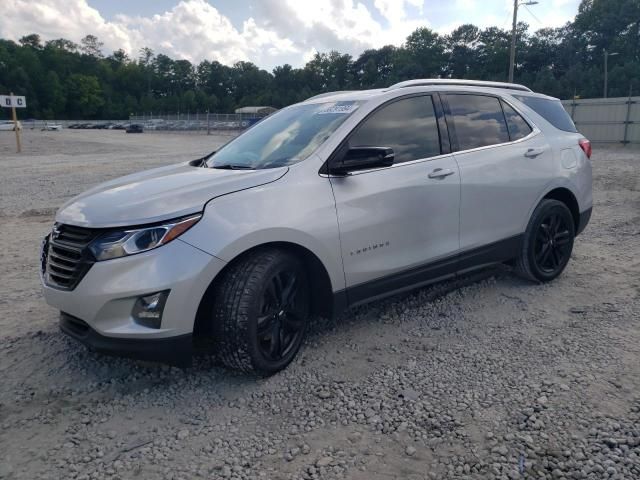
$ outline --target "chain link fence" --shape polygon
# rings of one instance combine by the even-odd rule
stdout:
[[[210,133],[221,134],[225,133],[234,134],[247,128],[261,120],[265,115],[259,116],[255,114],[219,114],[203,113],[170,114],[158,115],[152,113],[140,115],[131,115],[129,119],[111,120],[37,120],[33,119],[21,120],[22,129],[42,130],[61,127],[67,129],[112,129],[123,130],[132,124],[139,124],[147,131],[166,131]]]
[[[589,99],[580,99],[566,100],[562,102],[566,110],[570,115],[579,131],[592,142],[596,143],[631,144],[640,144],[640,97],[624,97]]]
[[[123,129],[132,124],[141,124],[145,130],[210,133],[221,134],[234,134],[247,128],[264,118],[253,113],[221,114],[198,112],[194,113],[132,115],[128,120],[95,120],[89,121],[67,120],[22,120],[22,126],[26,129],[45,129],[53,125],[59,125],[64,128],[93,129]],[[563,106],[570,115],[579,131],[595,143],[626,144],[640,144],[640,96],[563,100]]]
[[[174,131],[200,131],[209,133],[214,132],[218,133],[226,131],[239,131],[247,128],[261,120],[265,116],[257,116],[254,114],[220,114],[208,113],[155,115],[151,113],[149,114],[130,116],[129,123],[134,123],[141,124],[147,130]]]
[[[117,125],[124,126],[129,124],[129,120],[51,120],[29,119],[19,120],[23,128],[26,129],[39,130],[57,126],[64,128],[94,128],[98,129],[116,126]]]

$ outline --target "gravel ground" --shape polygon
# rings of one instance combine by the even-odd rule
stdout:
[[[552,284],[538,285],[521,281],[502,268],[352,310],[334,321],[318,320],[297,360],[285,371],[267,380],[238,375],[215,366],[208,358],[198,358],[194,367],[186,370],[94,355],[57,332],[57,313],[43,303],[39,291],[37,248],[41,236],[50,229],[53,211],[63,200],[93,184],[132,171],[194,157],[215,148],[224,138],[161,134],[125,135],[121,132],[65,131],[61,132],[25,132],[25,155],[11,154],[10,136],[0,136],[1,190],[0,268],[4,277],[0,293],[0,478],[32,479],[189,479],[193,478],[268,479],[430,479],[434,478],[505,479],[533,478],[640,479],[640,151],[628,149],[596,149],[593,157],[595,209],[591,224],[576,243],[573,259],[564,274]]]

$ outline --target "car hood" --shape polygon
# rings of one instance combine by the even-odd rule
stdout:
[[[56,222],[94,228],[120,227],[153,223],[202,211],[206,203],[216,197],[266,184],[277,180],[287,173],[288,167],[257,170],[226,170],[195,167],[187,163],[154,169],[122,177],[99,185],[77,196],[66,203],[57,211]]]

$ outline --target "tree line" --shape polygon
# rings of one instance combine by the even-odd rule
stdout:
[[[445,36],[426,28],[419,28],[410,34],[403,45],[366,50],[356,58],[339,52],[317,53],[302,69],[286,64],[267,71],[250,62],[241,61],[230,67],[209,59],[196,64],[186,60],[176,60],[145,47],[140,49],[138,57],[133,59],[122,49],[104,57],[102,42],[93,35],[88,35],[78,44],[65,39],[43,41],[38,34],[25,35],[16,42],[0,38],[0,94],[10,93],[27,96],[28,109],[22,118],[65,119],[123,119],[132,114],[206,111],[228,113],[238,107],[250,105],[269,105],[279,108],[327,91],[385,87],[400,81],[416,78],[456,78],[507,81],[511,32],[497,27],[482,28],[466,23]],[[536,91],[562,98],[603,96],[604,56],[605,50],[619,55],[609,56],[609,96],[626,96],[632,90],[640,95],[640,0],[582,0],[575,20],[559,28],[543,28],[532,32],[526,23],[518,23],[515,81],[526,85]]]

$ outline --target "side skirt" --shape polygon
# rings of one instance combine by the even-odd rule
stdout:
[[[346,307],[352,307],[449,279],[476,269],[513,259],[519,254],[523,240],[523,235],[517,235],[510,238],[454,255],[450,257],[434,262],[416,267],[368,282],[362,283],[334,293],[334,313],[338,313]]]

